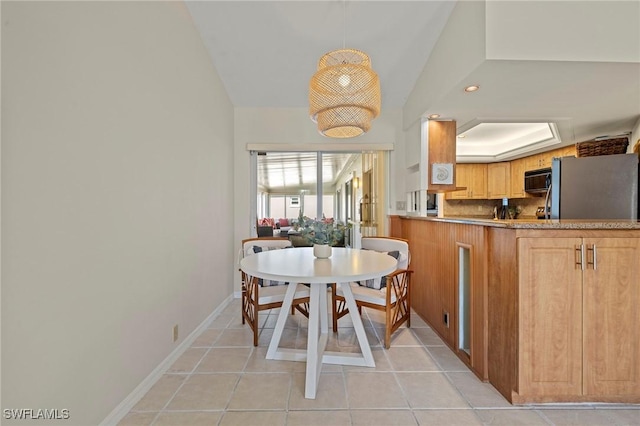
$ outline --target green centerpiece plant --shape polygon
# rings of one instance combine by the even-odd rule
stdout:
[[[320,220],[311,219],[300,215],[297,224],[301,237],[310,244],[313,244],[315,257],[324,258],[330,257],[331,251],[331,247],[340,245],[344,245],[345,231],[347,227],[343,224],[332,219],[328,219],[324,217]],[[315,248],[322,245],[323,247]]]

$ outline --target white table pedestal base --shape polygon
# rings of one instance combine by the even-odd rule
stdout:
[[[287,291],[276,324],[273,336],[266,355],[266,359],[297,361],[306,361],[305,399],[315,399],[322,363],[374,367],[375,363],[366,335],[349,283],[339,283],[342,289],[353,324],[362,354],[353,353],[331,352],[325,351],[328,338],[328,313],[326,284],[317,283],[311,284],[310,293],[308,338],[306,350],[279,348],[280,342],[286,321],[290,311],[293,298],[297,284],[289,283]]]

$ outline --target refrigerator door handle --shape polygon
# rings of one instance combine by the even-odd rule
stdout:
[[[551,213],[549,203],[552,185],[549,181],[548,187],[546,193],[544,207],[544,218],[547,219],[551,219]]]

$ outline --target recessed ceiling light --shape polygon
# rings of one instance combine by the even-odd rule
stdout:
[[[433,119],[439,118],[440,116],[440,114],[432,114],[428,116],[428,118]]]
[[[465,93],[466,92],[473,92],[478,90],[479,88],[479,86],[477,85],[471,85],[464,88]]]
[[[457,136],[459,137],[457,138],[461,138],[461,139],[466,137],[466,135],[462,134]]]

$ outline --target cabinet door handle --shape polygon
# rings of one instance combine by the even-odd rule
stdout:
[[[591,247],[587,246],[587,252],[591,252],[591,261],[589,261],[589,256],[587,256],[587,266],[591,265],[593,270],[597,270],[597,253],[595,244],[594,243]]]
[[[575,264],[580,266],[580,270],[585,270],[584,253],[584,249],[583,251],[584,246],[585,245],[581,244],[575,248],[577,256],[577,260]]]

